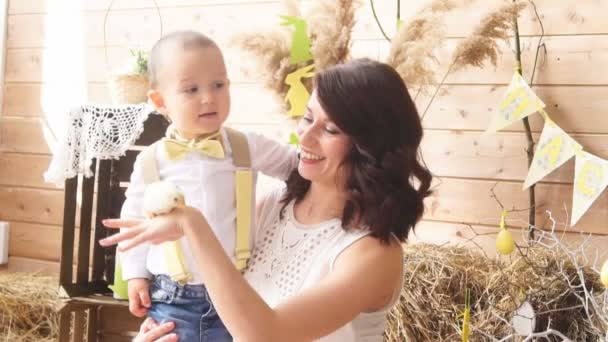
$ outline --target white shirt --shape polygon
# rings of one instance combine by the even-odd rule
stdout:
[[[156,159],[161,180],[172,182],[184,193],[187,205],[197,208],[202,212],[228,255],[234,259],[236,222],[235,197],[235,167],[233,163],[232,152],[225,130],[220,129],[226,158],[220,159],[212,158],[198,152],[191,152],[178,161],[168,161],[165,156],[165,152],[161,144],[156,150]],[[297,154],[295,149],[254,133],[246,133],[251,157],[251,164],[255,182],[257,170],[269,176],[285,180],[297,165]],[[150,278],[154,275],[168,274],[161,247],[149,244],[143,244],[120,255],[124,280],[135,278]],[[136,161],[121,213],[122,218],[143,218],[142,205],[145,186],[143,181],[142,166]],[[187,240],[184,236],[180,241],[186,268],[193,276],[189,284],[202,284],[204,278],[196,264]],[[252,240],[254,239],[255,223],[252,223]]]
[[[358,240],[370,234],[368,231],[344,230],[339,218],[312,225],[298,223],[293,214],[293,201],[286,206],[282,220],[279,215],[283,205],[280,201],[286,191],[282,189],[269,195],[261,209],[252,258],[245,273],[245,278],[270,307],[274,307],[305,289],[317,286],[319,282],[331,272],[336,258],[342,251]],[[387,320],[387,313],[397,301],[400,294],[401,284],[387,306],[375,312],[362,313],[346,324],[330,334],[317,340],[324,342],[382,342]]]

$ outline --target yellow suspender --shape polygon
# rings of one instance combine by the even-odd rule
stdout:
[[[185,266],[182,250],[178,240],[163,242],[160,246],[163,253],[169,274],[173,280],[181,284],[185,284],[191,279],[191,275],[187,270]],[[155,157],[156,145],[159,143],[154,143],[154,144],[144,149],[140,154],[143,177],[145,185],[160,181],[160,177]]]
[[[233,161],[237,169],[235,173],[236,224],[235,252],[236,262],[236,266],[238,270],[244,270],[251,255],[250,246],[250,233],[252,221],[253,183],[253,176],[251,168],[251,160],[246,136],[240,132],[230,128],[226,128],[227,136],[232,149]]]

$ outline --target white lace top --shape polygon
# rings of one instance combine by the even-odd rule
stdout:
[[[312,225],[305,225],[296,221],[293,212],[293,202],[287,205],[282,220],[279,216],[282,205],[280,201],[285,190],[281,190],[269,195],[260,214],[258,225],[259,229],[256,233],[253,253],[245,277],[270,307],[274,307],[291,296],[306,288],[315,286],[318,282],[331,272],[336,258],[343,250],[359,239],[368,235],[366,231],[343,231],[339,218]],[[391,303],[380,311],[369,313],[362,313],[353,320],[329,335],[317,340],[324,342],[380,342],[386,325],[386,316],[391,307],[395,304],[399,296],[398,290]]]

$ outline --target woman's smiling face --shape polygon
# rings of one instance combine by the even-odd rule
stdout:
[[[320,104],[315,90],[311,96],[304,116],[300,120],[297,131],[299,136],[301,152],[298,170],[302,177],[314,183],[320,183],[326,185],[335,186],[339,184],[335,180],[345,180],[343,173],[346,170],[342,166],[344,160],[351,147],[351,139],[338,128],[331,120]]]

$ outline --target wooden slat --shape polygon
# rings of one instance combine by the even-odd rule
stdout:
[[[72,313],[69,311],[65,311],[60,314],[59,327],[59,334],[58,341],[63,342],[69,342],[70,340],[70,327],[72,323]]]
[[[64,213],[63,218],[61,254],[60,267],[60,285],[65,286],[72,284],[72,273],[73,257],[75,232],[76,212],[77,207],[76,202],[76,193],[78,186],[78,181],[77,177],[66,180],[64,200]]]
[[[43,109],[43,95],[46,91],[51,97],[53,87],[57,85],[38,83],[5,83],[5,95],[3,107],[3,114],[7,116],[32,117],[39,117],[48,110]],[[87,103],[94,104],[106,104],[110,103],[109,91],[105,82],[92,82],[88,84],[87,95]]]
[[[0,186],[0,220],[7,221],[40,222],[39,223],[54,225],[61,225],[63,216],[63,204],[64,196],[63,191],[42,189],[7,187]]]
[[[103,160],[99,162],[98,177],[98,197],[94,238],[93,247],[93,257],[92,280],[94,281],[103,279],[105,268],[105,250],[96,242],[105,237],[108,233],[101,222],[104,218],[108,217],[110,195],[110,172],[111,162],[108,160]]]
[[[283,100],[277,96],[271,91],[257,84],[242,84],[234,83],[230,88],[232,101],[230,119],[241,123],[262,124],[275,124],[281,120],[283,116],[277,115],[284,111]],[[28,117],[39,117],[46,112],[42,106],[41,95],[44,88],[53,87],[53,84],[37,83],[7,83],[5,100],[3,113],[7,116]],[[107,105],[111,103],[109,92],[106,83],[96,82],[89,82],[87,103],[94,104]]]
[[[163,32],[188,29],[204,32],[219,42],[227,42],[234,33],[248,31],[250,27],[263,28],[280,28],[279,16],[283,7],[278,2],[264,3],[259,2],[247,4],[234,4],[226,6],[173,7],[161,9]],[[8,16],[8,26],[7,47],[14,48],[61,46],[61,39],[66,33],[60,29],[67,27],[77,27],[84,24],[81,30],[76,30],[73,39],[78,38],[82,32],[86,46],[104,46],[104,26],[105,11],[81,12],[71,7],[68,11],[59,11],[55,14],[33,14]],[[157,11],[153,6],[143,9],[121,10],[113,11],[107,16],[105,45],[110,46],[120,45],[125,46],[139,45],[150,48],[156,40],[160,38],[160,25]],[[49,27],[46,23],[51,20],[55,26]],[[54,34],[54,29],[63,36]],[[61,16],[61,20],[57,22],[57,16]]]
[[[96,306],[91,306],[88,311],[87,330],[87,342],[93,342],[97,340],[98,317],[98,312],[99,308]]]
[[[481,130],[487,129],[493,114],[506,90],[506,86],[470,85],[444,86],[436,97],[423,120],[423,127],[433,129],[448,129]],[[604,115],[605,110],[608,106],[608,99],[605,95],[608,91],[608,87],[564,86],[534,87],[535,92],[546,104],[546,110],[554,121],[562,128],[569,133],[605,133],[608,126],[608,116]],[[539,132],[543,129],[544,122],[539,115],[534,114],[529,117],[533,132]],[[421,116],[428,103],[430,96],[420,96],[417,103]],[[523,123],[516,123],[502,131],[523,131]]]
[[[0,136],[2,137],[0,140],[0,152],[17,152],[32,153],[49,154],[50,151],[43,136],[43,132],[42,127],[38,119],[4,118],[0,118]]]
[[[122,205],[125,199],[125,189],[120,187],[120,183],[118,177],[118,161],[112,159],[110,169],[110,177],[108,217],[119,217],[120,215]],[[116,245],[108,248],[104,251],[105,255],[105,264],[104,266],[106,279],[114,279],[114,274],[116,259]]]
[[[212,36],[221,40],[230,33],[242,31],[245,25],[250,24],[254,27],[262,26],[278,29],[277,16],[285,12],[278,1],[240,0],[172,1],[159,1],[163,23],[167,28],[165,32],[178,28],[207,29],[206,23],[211,19],[233,29],[213,32]],[[545,31],[547,35],[582,34],[603,34],[608,33],[605,23],[597,13],[605,13],[608,9],[605,3],[592,0],[579,1],[571,0],[563,1],[558,7],[550,0],[534,1],[542,18]],[[133,42],[147,42],[156,38],[156,34],[144,35],[146,31],[157,32],[159,26],[156,12],[151,1],[138,0],[129,2],[121,1],[116,2],[108,18],[107,35],[110,44],[133,44]],[[36,5],[24,1],[24,5],[10,5],[9,14],[26,13],[25,15],[9,15],[9,47],[38,46],[47,45],[44,27],[45,17],[59,14],[55,13],[43,14],[51,11],[42,4]],[[443,24],[448,28],[447,33],[448,37],[462,37],[469,34],[482,16],[500,4],[501,0],[490,0],[473,4],[454,11],[444,18]],[[86,24],[86,42],[98,45],[102,42],[101,30],[92,29],[102,27],[104,14],[108,4],[107,0],[85,1],[81,9],[94,12],[81,12]],[[356,39],[379,40],[383,37],[374,19],[369,3],[365,1],[357,13],[358,21],[353,34]],[[376,11],[385,30],[390,37],[394,37],[396,14],[395,4],[388,1],[375,1]],[[524,11],[520,19],[521,35],[540,35],[540,27],[537,22],[532,8]],[[428,1],[416,0],[402,3],[401,18],[406,24]],[[311,7],[312,1],[302,1],[305,10]],[[223,13],[234,13],[234,17],[249,19],[237,21],[232,17]],[[70,10],[77,13],[77,7]],[[186,23],[181,25],[180,20]],[[254,19],[263,16],[258,20]]]
[[[547,47],[548,55],[537,75],[536,84],[549,84],[604,85],[608,84],[608,74],[595,71],[608,68],[608,34],[599,36],[562,36],[546,37],[544,41]],[[501,43],[502,54],[499,59],[497,68],[487,67],[483,69],[469,68],[450,74],[445,84],[465,84],[469,83],[484,84],[507,84],[512,77],[514,61],[510,46]],[[7,50],[6,73],[6,80],[10,82],[47,82],[42,76],[42,64],[44,49],[25,49],[11,49]],[[103,48],[87,48],[85,52],[86,78],[90,81],[102,82],[106,80],[107,70],[102,67],[106,62]],[[247,72],[247,64],[252,62],[244,59],[242,52],[227,50],[225,54],[229,74],[234,83],[255,82],[256,78]],[[526,76],[533,64],[537,38],[523,38],[522,39],[522,64]],[[121,67],[129,57],[128,49],[116,47],[108,48],[109,70]],[[438,57],[441,64],[438,74],[439,78],[451,63],[451,53],[459,39],[449,39],[441,50]],[[381,48],[381,59],[386,55],[387,47]]]
[[[149,145],[163,137],[165,134],[166,129],[169,125],[166,119],[162,116],[153,114],[148,117],[148,118],[144,123],[144,130],[140,137],[135,141],[135,145]]]
[[[608,26],[597,13],[605,13],[608,9],[608,5],[602,1],[586,0],[563,0],[558,4],[551,0],[535,0],[535,4],[541,17],[546,34],[551,35],[578,34],[603,34],[608,33]],[[471,5],[455,10],[443,19],[443,24],[447,29],[446,36],[451,37],[461,37],[469,35],[485,14],[506,1],[500,0],[485,0],[483,1],[473,1]],[[384,38],[374,19],[369,2],[364,2],[358,13],[358,22],[355,28],[354,37],[361,39],[372,39],[379,40]],[[396,26],[396,12],[395,3],[390,1],[374,1],[376,11],[386,33],[393,38]],[[524,11],[519,18],[521,35],[539,35],[541,31],[532,7]],[[407,24],[424,6],[429,4],[429,0],[412,0],[401,3],[401,19]]]
[[[543,40],[549,53],[538,70],[535,84],[587,84],[604,85],[608,84],[608,73],[596,72],[608,66],[608,35],[599,36],[563,36],[547,37]],[[469,68],[457,72],[448,77],[445,83],[508,83],[512,77],[514,64],[514,57],[510,46],[501,43],[501,53],[496,71],[493,67],[487,67],[483,69]],[[529,75],[533,66],[538,38],[527,38],[522,40],[522,64],[525,75]],[[450,52],[448,58],[440,57],[446,70],[452,60],[452,52],[458,40],[450,40],[447,45]]]
[[[608,85],[608,75],[596,71],[605,68],[608,63],[608,35],[599,35],[597,36],[563,36],[545,37],[544,42],[547,48],[547,58],[540,61],[535,84],[546,85]],[[509,45],[501,42],[497,67],[487,65],[484,69],[474,68],[466,68],[456,72],[451,72],[447,78],[445,84],[508,84],[512,76],[514,68],[514,56]],[[523,37],[521,41],[522,51],[522,64],[525,77],[532,71],[538,38],[532,37]],[[448,39],[438,52],[439,65],[437,75],[438,80],[442,78],[452,61],[452,52],[460,39]],[[380,49],[382,60],[388,55],[388,43],[383,42]]]
[[[143,322],[144,318],[138,318],[132,315],[131,314],[126,306],[102,306],[99,311],[99,330],[101,335],[112,335],[116,337],[125,337],[134,336],[139,329],[140,324]]]
[[[24,257],[57,262],[59,261],[61,245],[61,226],[56,226],[18,222],[14,221],[10,223],[10,232],[9,253],[11,256]]]
[[[492,257],[497,254],[495,244],[498,226],[477,225],[469,226],[463,224],[442,222],[422,221],[416,228],[415,232],[410,235],[409,239],[411,243],[418,243],[422,242],[442,245],[445,244],[469,246],[477,250],[483,250],[488,256]],[[588,258],[588,264],[592,265],[595,260],[596,253],[600,262],[608,258],[608,249],[605,248],[608,241],[608,236],[604,235],[593,235],[586,243],[585,253]],[[588,239],[588,234],[572,232],[557,234],[561,241],[571,248],[575,248]],[[523,243],[527,240],[527,232],[520,228],[510,228],[514,239],[518,244]],[[539,232],[536,236],[541,236]]]
[[[42,274],[49,275],[59,275],[59,263],[57,262],[45,261],[37,259],[18,257],[9,256],[9,260],[8,264],[0,267],[0,271],[17,272],[38,272]]]
[[[85,327],[86,319],[85,321],[86,316],[86,312],[85,308],[80,310],[75,310],[74,313],[74,327],[73,331],[74,341],[84,341],[84,333],[86,326]]]
[[[80,229],[79,233],[78,244],[81,248],[78,248],[77,267],[77,283],[82,284],[87,283],[89,279],[90,246],[91,240],[91,225],[93,206],[94,186],[95,178],[93,177],[82,179],[82,187],[81,191],[82,199],[82,204],[80,208]],[[95,165],[95,161],[92,166],[94,173]],[[65,205],[67,206],[67,201]]]
[[[19,84],[5,84],[4,93],[4,101],[2,111],[4,115],[13,116],[38,116],[42,111],[40,102],[41,96],[41,88],[39,84],[31,84],[27,85]]]
[[[511,180],[524,180],[528,172],[528,163],[525,151],[527,144],[525,133],[499,133],[485,136],[480,132],[442,131],[426,131],[423,139],[422,154],[428,166],[433,173],[438,176]],[[608,135],[584,135],[572,134],[571,137],[581,144],[585,150],[608,160]],[[574,175],[574,157],[571,160],[544,178],[542,182],[552,182],[573,183]],[[535,134],[533,140],[538,141],[539,135]]]
[[[277,2],[279,0],[175,0],[166,1],[162,0],[156,0],[161,8],[174,7],[213,5],[214,6],[231,4],[248,3]],[[53,2],[52,0],[13,0],[9,2],[9,14],[15,14],[48,13]],[[150,0],[130,0],[126,1],[115,1],[112,5],[112,11],[129,9],[154,8],[154,3]],[[78,2],[82,11],[106,11],[109,5],[111,0],[82,0]]]
[[[140,151],[134,150],[130,150],[126,152],[125,156],[121,157],[119,164],[118,174],[120,182],[129,182],[131,174],[133,170],[133,164],[138,155]]]
[[[498,224],[501,212],[501,208],[493,198],[490,189],[495,186],[494,191],[499,199],[507,209],[528,209],[528,192],[522,190],[522,182],[501,182],[496,185],[495,181],[470,180],[451,178],[436,179],[437,184],[435,193],[426,202],[427,209],[425,219],[437,221],[463,222],[474,224]],[[570,225],[565,215],[571,215],[572,191],[572,185],[557,185],[539,184],[536,188],[537,213],[536,218],[538,227],[547,227],[550,223],[545,213],[546,210],[550,210],[557,222],[556,230],[563,230]],[[605,191],[589,209],[576,225],[567,229],[578,231],[582,229],[588,233],[608,234],[608,191]],[[527,210],[510,214],[510,221],[524,227],[527,223]]]
[[[45,155],[37,155],[14,153],[0,153],[0,162],[0,185],[11,186],[22,186],[42,188],[56,189],[55,184],[45,183],[43,176],[44,172],[48,169],[52,157]]]
[[[10,234],[9,255],[16,257],[20,257],[37,259],[43,261],[59,262],[61,253],[62,226],[47,225],[36,223],[31,223],[12,221],[10,223]],[[76,260],[79,247],[79,242],[75,240],[74,253],[74,260]],[[79,229],[75,229],[75,236],[79,236]]]

